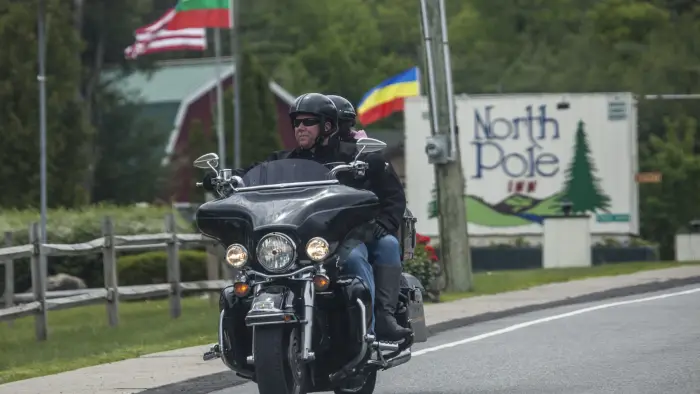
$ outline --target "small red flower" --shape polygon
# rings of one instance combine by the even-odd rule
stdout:
[[[430,260],[436,262],[438,261],[438,259],[437,255],[434,254],[430,256]]]
[[[425,250],[432,254],[436,253],[435,252],[435,251],[434,247],[430,245],[426,245],[425,248]]]
[[[416,240],[418,244],[426,244],[430,242],[430,237],[421,235],[422,234],[416,234]]]

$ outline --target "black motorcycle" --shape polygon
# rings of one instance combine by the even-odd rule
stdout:
[[[233,283],[221,291],[218,343],[204,354],[204,360],[221,358],[224,364],[239,376],[256,382],[260,394],[301,394],[326,391],[338,393],[372,393],[375,388],[377,373],[410,361],[412,343],[428,341],[422,298],[424,288],[414,276],[404,273],[396,314],[398,323],[412,329],[413,335],[397,343],[382,342],[368,332],[373,307],[369,288],[359,277],[345,273],[343,262],[353,247],[372,238],[370,224],[380,209],[375,193],[341,184],[335,176],[341,172],[349,172],[356,178],[363,178],[369,165],[356,159],[361,153],[379,151],[387,145],[370,137],[358,140],[360,151],[351,164],[335,163],[325,166],[310,160],[286,159],[263,163],[251,169],[243,178],[235,176],[227,169],[217,170],[219,157],[211,152],[194,161],[194,167],[214,170],[199,185],[218,197],[200,206],[196,213],[196,223],[202,234],[217,240],[226,247],[225,260],[232,269]],[[411,257],[415,246],[415,218],[407,211],[399,236],[404,259]]]

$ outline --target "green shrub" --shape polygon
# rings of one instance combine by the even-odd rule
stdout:
[[[426,289],[430,289],[438,271],[437,263],[438,259],[433,246],[429,245],[430,238],[419,234],[417,234],[417,243],[414,249],[414,255],[411,259],[404,261],[404,268],[406,272],[416,277]]]
[[[47,213],[47,242],[57,244],[72,244],[90,241],[102,237],[102,220],[106,215],[112,218],[115,234],[120,235],[132,235],[163,232],[165,214],[175,213],[177,231],[181,233],[192,233],[196,232],[186,219],[181,216],[169,206],[117,206],[105,204],[99,204],[73,210],[61,209],[50,209]],[[102,257],[100,253],[91,255],[63,257],[48,257],[48,274],[64,273],[79,277],[85,281],[88,287],[103,287]],[[14,245],[29,244],[28,230],[31,223],[40,221],[39,211],[31,210],[0,210],[0,236],[6,232],[12,232]],[[29,259],[17,259],[15,263],[15,292],[23,292],[31,287]],[[4,269],[0,268],[0,292],[4,290]],[[127,253],[119,253],[126,257]]]
[[[118,260],[118,278],[120,286],[143,285],[149,284],[168,283],[167,270],[167,252],[163,251],[155,251],[135,255],[120,257]],[[206,261],[207,255],[206,251],[190,250],[180,250],[179,254],[181,282],[199,281],[207,279]]]
[[[164,216],[172,212],[177,213],[169,206],[119,206],[104,204],[98,204],[74,210],[60,209],[52,209],[47,212],[47,238],[49,243],[75,243],[89,241],[102,236],[101,229],[102,221],[105,216],[110,216],[113,222],[115,233],[121,235],[127,235],[162,232],[164,228]],[[12,232],[15,244],[28,244],[28,230],[31,222],[39,222],[40,218],[39,212],[34,210],[1,210],[0,215],[0,233]],[[192,226],[183,218],[176,214],[176,220],[178,231],[189,233],[193,231]]]

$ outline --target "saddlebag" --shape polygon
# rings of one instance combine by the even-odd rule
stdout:
[[[411,322],[411,326],[414,333],[414,342],[427,342],[428,336],[428,332],[424,312],[423,295],[425,289],[418,279],[412,275],[404,272],[401,279],[401,292],[405,297],[407,313],[406,318]]]
[[[404,261],[409,260],[413,257],[417,239],[416,234],[415,224],[417,220],[409,209],[406,207],[399,231],[399,240],[401,248],[401,260]]]

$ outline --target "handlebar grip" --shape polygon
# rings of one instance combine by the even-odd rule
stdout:
[[[203,187],[203,182],[197,182],[196,185],[196,187]]]

